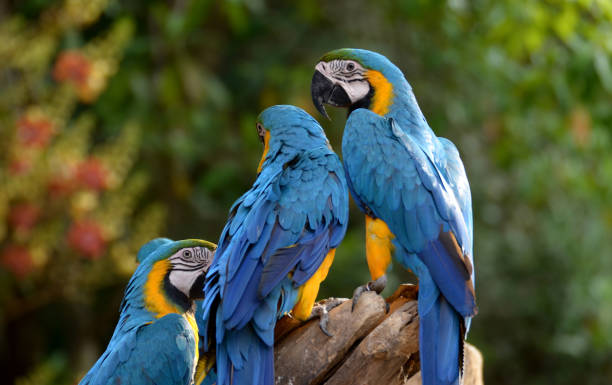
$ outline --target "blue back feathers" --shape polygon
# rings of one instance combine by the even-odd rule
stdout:
[[[204,313],[205,323],[215,332],[217,351],[217,372],[219,385],[228,384],[231,376],[234,384],[273,384],[273,338],[274,326],[278,317],[291,310],[295,303],[299,286],[305,283],[319,267],[329,250],[338,246],[344,235],[348,221],[348,192],[341,162],[331,149],[320,125],[303,110],[292,106],[273,106],[261,113],[258,120],[270,134],[269,149],[261,171],[251,189],[239,198],[230,209],[230,216],[221,236],[215,259],[208,272],[205,287]]]

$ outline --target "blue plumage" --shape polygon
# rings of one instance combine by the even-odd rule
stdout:
[[[456,148],[448,139],[436,137],[420,110],[410,86],[399,69],[383,56],[370,51],[355,49],[343,49],[326,54],[317,66],[313,82],[313,101],[324,114],[323,103],[351,108],[343,138],[344,165],[350,190],[361,210],[369,216],[383,220],[394,236],[395,257],[403,266],[412,270],[419,278],[420,348],[423,384],[458,384],[463,350],[463,339],[476,312],[474,285],[471,194],[464,168]],[[370,91],[366,94],[358,85],[366,82]]]
[[[118,324],[106,350],[79,384],[86,385],[119,383],[136,385],[153,384],[191,384],[193,380],[197,347],[197,332],[191,323],[195,324],[191,308],[189,292],[190,287],[183,287],[182,283],[196,281],[198,276],[203,276],[205,269],[210,263],[215,245],[205,241],[195,240],[173,241],[163,238],[158,238],[144,245],[138,253],[139,265],[126,288]],[[178,275],[188,281],[181,282],[174,277],[170,277],[174,266],[179,263],[183,266],[191,266],[194,270],[192,275]]]
[[[204,322],[216,340],[218,385],[232,384],[236,385],[251,384],[269,385],[274,383],[273,354],[274,325],[279,317],[292,310],[299,298],[300,287],[319,269],[330,250],[336,248],[344,236],[348,220],[348,192],[342,165],[336,154],[332,151],[320,125],[309,115],[302,110],[292,106],[274,106],[265,110],[257,120],[267,132],[266,149],[261,170],[252,188],[236,201],[230,210],[230,216],[221,236],[216,258],[207,275],[205,289]]]

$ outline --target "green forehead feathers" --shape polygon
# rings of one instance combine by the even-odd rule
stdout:
[[[329,62],[333,60],[353,60],[363,65],[363,63],[352,49],[343,48],[341,49],[335,50],[327,53],[321,57],[320,61]]]
[[[210,250],[216,250],[216,244],[204,240],[194,239],[190,239],[175,241],[165,238],[157,238],[148,242],[141,247],[138,253],[137,258],[138,262],[143,262],[145,259],[152,258],[151,260],[158,260],[166,258],[173,254],[182,248],[195,247],[204,247]]]

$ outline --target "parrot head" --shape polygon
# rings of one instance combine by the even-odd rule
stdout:
[[[275,159],[284,160],[277,155],[282,153],[287,155],[319,146],[329,146],[329,143],[324,133],[323,129],[315,119],[302,109],[291,105],[277,105],[265,109],[258,117],[256,123],[257,134],[259,138],[264,146],[264,150],[258,168],[260,173],[267,159],[271,161]]]
[[[400,69],[382,55],[368,50],[344,48],[330,52],[324,55],[316,65],[311,85],[311,92],[314,105],[320,113],[329,118],[324,106],[326,104],[337,107],[345,107],[349,108],[349,113],[358,108],[366,108],[380,115],[385,115],[392,104],[395,96],[405,90],[411,90]]]
[[[206,241],[194,239],[175,241],[165,238],[157,238],[143,245],[138,253],[139,266],[134,275],[146,275],[146,281],[144,287],[145,303],[148,310],[158,314],[180,311],[171,311],[170,308],[184,310],[190,307],[193,300],[200,299],[204,297],[203,289],[205,276],[214,256],[216,245]]]

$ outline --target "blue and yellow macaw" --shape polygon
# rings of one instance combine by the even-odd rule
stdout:
[[[215,260],[207,274],[205,286],[204,316],[212,335],[216,337],[216,361],[218,385],[274,385],[274,329],[277,319],[290,311],[295,318],[306,321],[311,315],[320,284],[325,279],[335,254],[335,250],[345,235],[348,219],[348,190],[341,161],[331,148],[320,125],[303,110],[292,106],[272,106],[261,113],[256,124],[258,134],[264,146],[256,180],[251,188],[235,202],[231,209],[228,221],[221,235]],[[325,312],[322,310],[320,327],[325,331]]]
[[[436,136],[420,110],[410,86],[399,69],[382,55],[361,49],[340,49],[324,55],[316,66],[311,87],[314,104],[321,113],[327,116],[323,104],[349,108],[349,113],[342,141],[343,160],[348,182],[353,198],[366,216],[366,256],[373,281],[366,285],[366,289],[382,290],[386,283],[386,271],[393,255],[403,266],[413,271],[419,278],[420,353],[423,384],[459,384],[462,365],[464,339],[476,310],[474,283],[471,193],[465,171],[457,149],[449,140]]]
[[[213,243],[194,239],[175,241],[164,238],[158,238],[143,245],[138,253],[139,265],[129,282],[122,302],[119,321],[106,350],[81,381],[80,385],[116,384],[134,385],[155,384],[192,384],[196,365],[198,361],[198,329],[194,315],[195,311],[194,300],[202,297],[205,274],[213,259],[216,247]],[[204,365],[203,373],[211,367]],[[200,375],[201,379],[205,378],[205,373]]]

